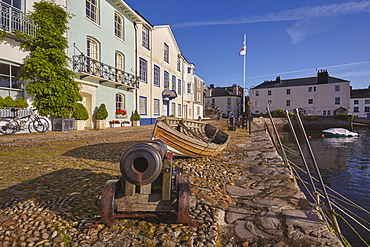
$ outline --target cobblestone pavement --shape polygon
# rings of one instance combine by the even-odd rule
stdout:
[[[121,219],[111,226],[99,223],[99,209],[94,202],[96,197],[101,195],[102,188],[107,180],[116,179],[120,173],[119,162],[122,153],[133,144],[150,140],[153,126],[129,127],[109,129],[103,131],[93,130],[86,131],[35,133],[0,137],[0,246],[175,246],[342,246],[319,218],[298,188],[290,175],[289,171],[275,151],[267,135],[258,124],[253,126],[252,136],[244,128],[230,133],[232,139],[229,147],[219,156],[203,158],[174,159],[175,166],[183,167],[186,179],[190,182],[192,196],[199,202],[191,209],[191,225],[173,224],[173,215],[163,215],[157,218],[141,219]],[[226,130],[226,121],[219,121],[211,123]]]

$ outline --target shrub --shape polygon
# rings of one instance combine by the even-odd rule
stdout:
[[[136,109],[132,117],[131,118],[132,121],[140,121],[141,118],[137,111]]]
[[[175,114],[171,114],[170,117],[175,117]]]
[[[274,117],[285,117],[285,114],[283,109],[277,109],[279,110],[275,110],[271,111],[271,115]]]
[[[24,99],[23,97],[20,97],[15,101],[16,107],[25,108],[29,107],[28,106],[28,103]]]
[[[16,107],[16,103],[10,96],[6,96],[3,101],[4,106],[7,107]]]
[[[96,112],[95,116],[96,120],[105,120],[108,116],[108,114],[105,104],[101,104]]]
[[[85,106],[81,103],[77,103],[75,108],[74,109],[72,116],[72,118],[75,118],[77,120],[86,120],[90,117],[89,116],[88,112]]]
[[[334,116],[334,118],[340,120],[345,121],[352,120],[354,117],[354,115],[346,114],[338,114]]]

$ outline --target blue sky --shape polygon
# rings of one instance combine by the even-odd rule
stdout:
[[[175,0],[125,0],[128,5],[138,11],[153,25],[170,25],[182,53],[188,61],[196,65],[196,74],[202,78],[208,86],[213,83],[217,86],[229,86],[235,83],[243,87],[243,57],[238,54],[243,45],[243,35],[247,34],[246,77],[246,88],[255,86],[266,80],[275,80],[276,76],[286,79],[316,76],[317,69],[327,69],[331,76],[351,81],[352,88],[367,88],[370,84],[370,0],[356,1],[326,0],[283,0],[279,1],[273,0],[189,0],[185,1]]]

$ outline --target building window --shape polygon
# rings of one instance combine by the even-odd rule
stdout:
[[[175,111],[176,105],[176,103],[172,102],[171,105],[171,114],[176,115],[176,109]]]
[[[115,36],[122,40],[124,40],[123,29],[124,31],[123,26],[123,18],[117,13],[115,13],[114,18],[114,26]]]
[[[178,116],[181,116],[182,114],[182,108],[181,104],[178,104],[178,109],[177,113],[178,111]]]
[[[124,55],[121,53],[116,51],[115,54],[115,67],[120,70],[124,71],[124,66],[125,68],[124,63],[125,65],[124,60],[125,62],[124,58]]]
[[[289,95],[290,95],[291,91],[290,89],[286,89],[286,94]]]
[[[365,112],[370,112],[370,107],[365,107],[365,111],[364,109]]]
[[[188,67],[188,74],[191,74],[191,67]]]
[[[87,40],[87,56],[93,59],[98,60],[99,60],[99,42],[94,39],[90,37],[88,37]]]
[[[147,61],[145,59],[141,58],[140,59],[140,81],[143,82],[147,83]]]
[[[272,105],[272,101],[270,100],[268,100],[268,107],[271,107]]]
[[[182,82],[179,78],[178,80],[178,95],[181,95],[182,93]]]
[[[269,89],[267,94],[270,95],[268,96],[272,95],[271,89],[270,91]]]
[[[359,107],[354,107],[354,112],[359,112]]]
[[[312,87],[308,87],[308,92],[312,92]]]
[[[365,104],[370,104],[370,100],[365,100]]]
[[[255,95],[258,96],[259,96],[259,91],[256,91]]]
[[[165,42],[164,44],[164,61],[168,63],[169,63],[169,47]]]
[[[146,115],[147,113],[147,99],[146,97],[140,96],[139,99],[139,114],[142,115]]]
[[[202,112],[200,111],[201,107],[199,106],[197,106],[197,115],[200,116],[202,115],[200,113]]]
[[[23,1],[19,0],[4,0],[2,1],[18,9],[21,9],[22,6],[21,3]]]
[[[316,87],[313,87],[313,91],[316,92]]]
[[[327,112],[326,114],[326,110],[323,110],[323,115],[326,116]]]
[[[340,90],[340,85],[335,85],[335,92],[339,92]]]
[[[327,112],[328,117],[329,116],[331,115],[331,111],[329,109]]]
[[[172,75],[172,90],[176,90],[176,76]]]
[[[201,88],[200,80],[198,78],[197,81],[197,88]]]
[[[0,62],[0,87],[16,89],[21,89],[23,84],[23,81],[19,80],[21,68],[20,65],[15,65],[7,64]]]
[[[160,87],[160,67],[156,65],[154,65],[154,85]]]
[[[231,98],[229,96],[227,99],[227,104],[230,105],[231,103]]]
[[[313,104],[313,99],[308,99],[308,104]]]
[[[122,94],[116,94],[116,110],[125,110],[125,96]]]
[[[160,115],[160,100],[158,99],[154,99],[153,110],[154,115]]]
[[[354,100],[354,104],[359,104],[359,100]]]
[[[149,49],[149,28],[148,28],[145,26],[143,26],[142,29],[142,46],[148,49]]]
[[[340,97],[335,97],[335,105],[340,105]]]
[[[255,101],[255,107],[259,107],[259,101]]]
[[[179,55],[177,58],[177,71],[181,72],[181,59]]]
[[[98,1],[100,0],[86,0],[86,17],[92,21],[96,23],[98,23]]]
[[[201,97],[200,92],[197,92],[197,102],[200,102],[201,101]]]
[[[169,73],[166,71],[164,71],[164,89],[168,90],[169,88]]]
[[[187,85],[187,93],[190,94],[192,93],[192,85],[193,84],[189,83]]]
[[[290,106],[290,100],[286,100],[286,106]]]

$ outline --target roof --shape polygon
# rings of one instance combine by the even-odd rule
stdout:
[[[241,87],[235,85],[232,87],[217,87],[209,89],[212,90],[212,95],[209,97],[213,97],[230,96],[234,96],[241,97],[243,92]]]
[[[318,77],[308,77],[306,78],[300,78],[294,79],[280,80],[278,79],[274,81],[266,81],[259,85],[255,87],[252,88],[254,89],[275,88],[282,87],[286,87],[303,86],[314,85],[325,84],[323,83],[319,83],[318,81]],[[349,82],[349,81],[329,76],[328,77],[327,83],[340,83]]]
[[[353,89],[350,94],[350,98],[370,98],[370,89]]]

